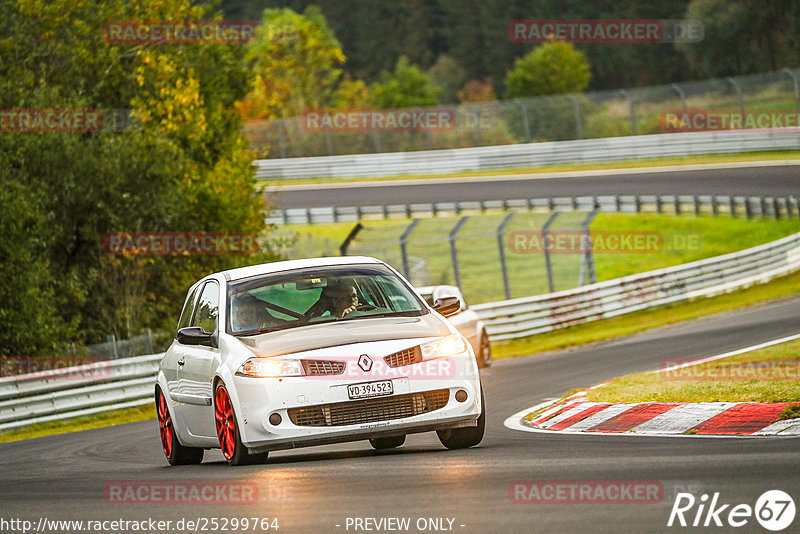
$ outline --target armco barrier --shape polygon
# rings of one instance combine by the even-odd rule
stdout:
[[[367,219],[411,218],[496,210],[558,211],[580,210],[590,211],[596,208],[604,212],[641,213],[645,212],[679,214],[687,213],[718,215],[723,214],[750,218],[755,217],[793,218],[800,217],[800,205],[795,197],[755,197],[708,195],[621,195],[617,196],[586,196],[427,203],[342,207],[294,208],[273,210],[266,219],[267,224],[284,225],[326,224],[337,222],[354,222]]]
[[[783,128],[770,130],[745,130],[678,133],[490,146],[483,147],[402,152],[255,160],[256,178],[267,180],[318,177],[350,177],[437,174],[456,172],[535,167],[554,164],[599,162],[681,156],[759,151],[800,149],[800,128]]]
[[[594,320],[611,317],[681,300],[722,293],[768,280],[800,269],[800,232],[776,241],[734,253],[555,293],[472,306],[485,323],[491,340],[496,341],[527,336]],[[65,379],[69,375],[77,374],[73,368],[0,379],[0,431],[31,424],[149,403],[153,400],[155,376],[162,353],[105,362],[111,367],[97,379]]]
[[[164,354],[153,354],[98,362],[90,366],[66,368],[31,374],[0,378],[0,431],[35,423],[79,416],[108,410],[145,404],[153,400],[154,382],[158,364]],[[97,376],[97,378],[76,378],[82,375]]]
[[[697,297],[715,295],[768,280],[800,269],[800,232],[774,242],[733,253],[690,263],[597,283],[579,288],[549,294],[476,305],[472,307],[486,324],[490,340],[495,341],[524,337],[586,322],[615,316],[643,309]]]

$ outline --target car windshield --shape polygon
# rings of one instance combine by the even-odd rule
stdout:
[[[296,327],[329,322],[391,316],[415,316],[427,313],[427,309],[406,284],[389,269],[379,265],[350,265],[294,271],[260,276],[229,285],[227,331],[233,335],[244,336]]]

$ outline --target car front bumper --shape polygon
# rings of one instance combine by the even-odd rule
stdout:
[[[240,420],[239,428],[242,441],[252,452],[286,449],[469,426],[476,426],[481,412],[481,388],[474,356],[470,352],[450,359],[453,371],[452,376],[436,377],[415,372],[417,364],[394,370],[393,376],[377,373],[359,378],[314,377],[266,378],[235,377],[235,386],[238,393]],[[392,380],[393,394],[364,399],[349,400],[346,385],[381,380]],[[312,424],[303,424],[297,413],[321,413]],[[274,425],[269,418],[275,414],[281,417],[280,423]],[[466,392],[466,399],[460,401],[455,398],[458,391]],[[346,415],[337,417],[337,411]]]

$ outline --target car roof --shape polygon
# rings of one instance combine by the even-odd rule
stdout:
[[[229,280],[236,280],[265,274],[269,274],[298,269],[346,265],[363,264],[382,264],[385,263],[375,258],[363,256],[346,256],[342,257],[322,257],[272,262],[227,270],[219,273]]]

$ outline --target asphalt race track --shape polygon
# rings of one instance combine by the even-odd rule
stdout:
[[[579,350],[498,361],[483,374],[488,410],[487,436],[479,447],[456,452],[444,449],[433,434],[413,435],[400,450],[377,453],[365,442],[273,453],[267,465],[233,468],[224,463],[218,450],[207,452],[204,464],[170,469],[162,455],[156,420],[0,445],[0,517],[30,519],[148,519],[278,517],[280,533],[378,532],[347,527],[347,518],[411,517],[409,532],[434,531],[417,529],[418,518],[450,518],[455,532],[488,534],[541,532],[554,533],[715,531],[728,533],[732,528],[666,527],[676,491],[719,493],[719,503],[753,505],[764,491],[776,488],[800,497],[799,438],[730,438],[542,435],[505,429],[503,420],[515,412],[578,387],[589,386],[618,375],[655,368],[666,358],[707,356],[800,332],[800,296],[759,307],[736,311]],[[664,486],[663,502],[647,504],[517,504],[510,501],[509,484],[520,481],[656,481]],[[258,503],[241,505],[195,505],[109,504],[104,497],[105,485],[122,481],[153,483],[189,481],[258,485]],[[766,532],[753,517],[736,532]],[[785,532],[796,532],[800,517]]]
[[[724,195],[769,196],[800,195],[800,165],[780,165],[774,166],[720,168],[696,170],[678,170],[670,172],[630,172],[622,171],[618,174],[557,178],[505,179],[501,176],[483,177],[478,181],[461,182],[457,179],[449,182],[426,183],[416,180],[414,184],[389,185],[387,181],[380,186],[367,184],[330,187],[316,185],[310,188],[292,188],[276,191],[271,190],[266,194],[277,201],[277,207],[285,209],[295,208],[335,207],[396,204],[536,198],[603,195],[652,195],[656,194],[707,195],[711,194]]]

